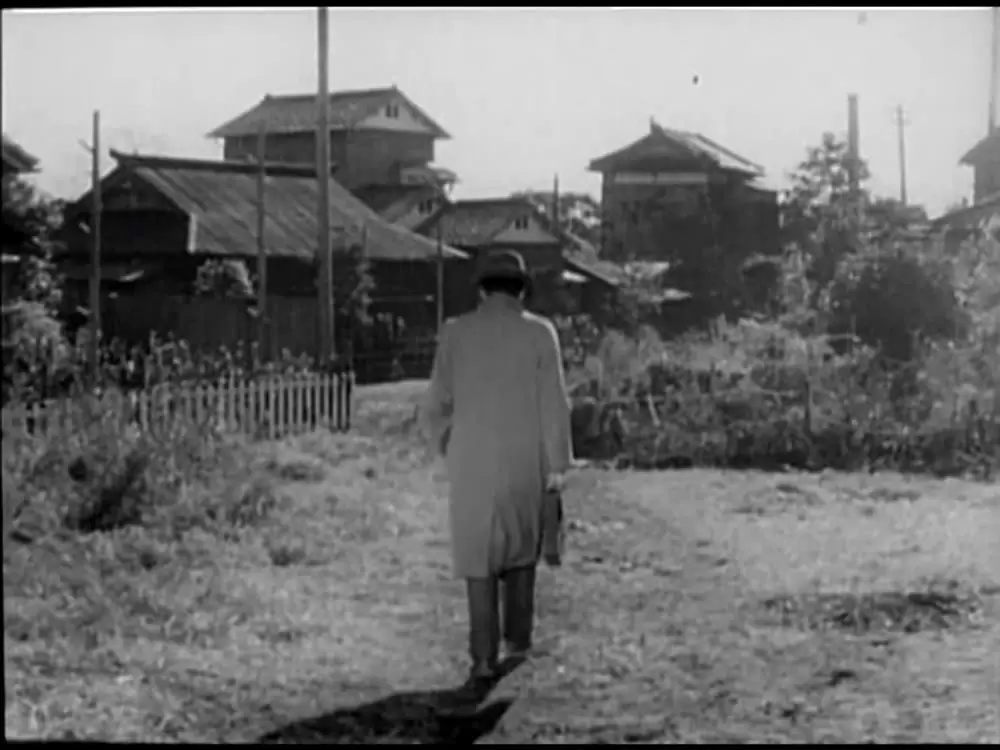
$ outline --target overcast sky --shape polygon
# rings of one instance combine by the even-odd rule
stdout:
[[[557,172],[563,189],[597,192],[600,180],[585,170],[589,161],[645,134],[651,115],[665,126],[699,131],[764,166],[777,183],[827,131],[845,133],[847,93],[855,90],[860,96],[862,154],[870,161],[876,193],[898,196],[899,174],[894,107],[905,106],[909,197],[935,214],[971,192],[971,171],[957,164],[962,154],[985,134],[988,111],[990,16],[988,9],[874,11],[861,18],[856,11],[760,10],[331,10],[330,88],[341,89],[397,85],[449,131],[454,139],[439,145],[437,162],[459,173],[459,197],[490,197],[525,188],[549,188]],[[256,103],[266,93],[308,93],[316,90],[316,10],[4,13],[2,32],[3,130],[42,160],[41,187],[66,198],[80,194],[89,180],[89,158],[79,142],[89,138],[93,109],[101,110],[106,146],[168,155],[221,157],[221,144],[205,138],[206,132]]]

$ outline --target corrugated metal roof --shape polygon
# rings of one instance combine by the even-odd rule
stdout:
[[[622,148],[592,161],[588,169],[592,171],[613,171],[617,166],[654,157],[667,158],[683,162],[687,160],[694,162],[708,160],[719,168],[740,172],[757,178],[765,173],[762,167],[730,150],[701,134],[664,128],[652,121],[649,134]]]
[[[208,137],[219,138],[249,136],[259,134],[262,123],[266,133],[297,133],[314,130],[317,125],[316,94],[266,95],[258,104],[212,131]],[[332,92],[329,98],[328,121],[331,130],[340,130],[352,128],[394,100],[402,99],[434,132],[435,137],[443,139],[450,138],[449,134],[412,101],[394,86],[386,88]]]
[[[257,192],[257,167],[253,164],[132,155],[111,152],[119,164],[116,170],[136,175],[166,197],[179,209],[192,217],[191,252],[217,255],[252,256],[256,254]],[[318,200],[318,182],[311,168],[286,165],[265,165],[267,173],[264,202],[266,212],[265,245],[270,256],[313,258],[317,235],[316,209]],[[332,235],[334,243],[356,240],[366,231],[368,257],[379,260],[424,260],[436,257],[436,243],[387,222],[332,178],[329,185]],[[450,257],[468,258],[466,253],[446,247],[444,252]],[[87,195],[75,202],[80,208],[87,205]]]
[[[27,173],[34,172],[38,167],[39,159],[28,152],[14,140],[5,134],[2,134],[2,159],[4,171],[16,173]]]

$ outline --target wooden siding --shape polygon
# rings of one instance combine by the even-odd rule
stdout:
[[[408,166],[429,164],[434,161],[434,136],[429,134],[376,130],[332,131],[330,137],[330,160],[338,166],[335,174],[339,183],[349,188],[375,183],[394,183],[399,181],[398,167],[401,163]],[[266,135],[265,150],[267,160],[288,163],[314,164],[316,157],[314,132]],[[243,136],[224,138],[224,159],[229,160],[244,160],[256,157],[257,141],[256,137]]]

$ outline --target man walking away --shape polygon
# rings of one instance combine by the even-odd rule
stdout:
[[[475,278],[481,299],[477,310],[447,322],[439,338],[425,412],[428,433],[445,459],[450,482],[449,515],[455,576],[466,579],[473,679],[495,677],[502,637],[507,657],[525,658],[532,646],[535,576],[542,541],[543,509],[547,491],[558,490],[572,462],[570,411],[556,330],[550,321],[524,310],[524,301],[532,286],[523,258],[514,251],[491,254],[482,261]],[[501,588],[503,599],[503,622],[500,617]]]

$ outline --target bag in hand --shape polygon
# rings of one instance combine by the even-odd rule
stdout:
[[[547,490],[543,498],[541,546],[542,550],[542,558],[546,564],[552,567],[557,567],[561,566],[565,551],[565,536],[563,508],[561,492],[554,490]]]

